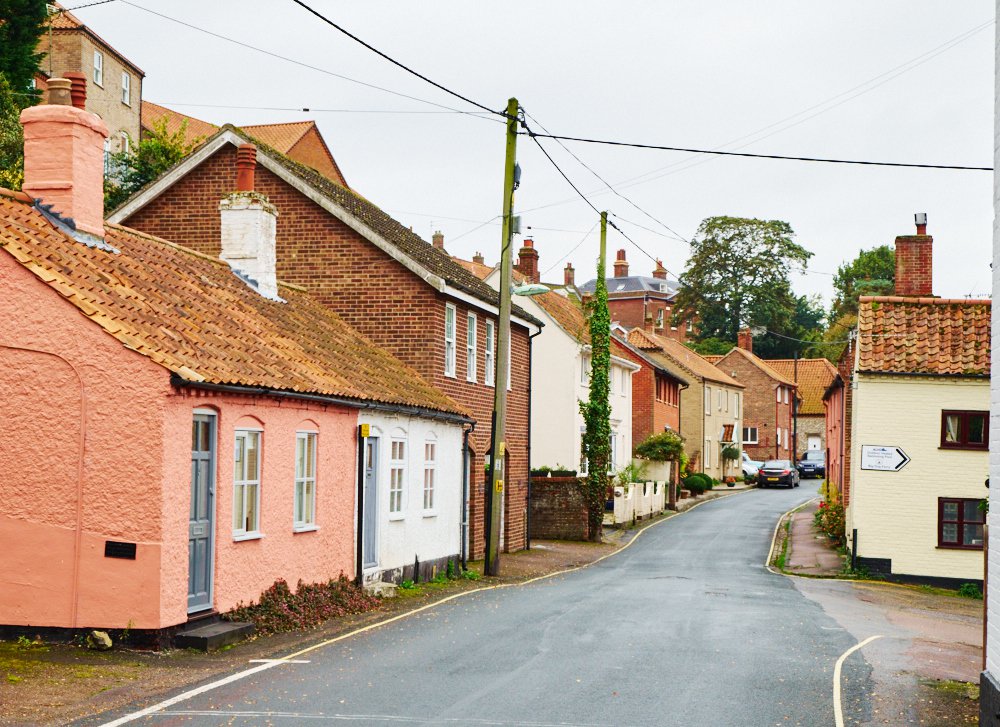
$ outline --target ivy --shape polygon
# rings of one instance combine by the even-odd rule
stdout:
[[[605,502],[607,495],[610,458],[610,318],[605,277],[606,270],[603,255],[599,261],[594,295],[588,309],[591,344],[591,372],[588,402],[579,402],[585,425],[585,433],[583,439],[583,454],[587,460],[589,473],[584,484],[585,498],[588,510],[588,539],[593,542],[599,542],[601,538]]]

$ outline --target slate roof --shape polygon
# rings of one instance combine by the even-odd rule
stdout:
[[[0,189],[0,248],[78,309],[81,313],[129,348],[188,381],[247,386],[420,408],[426,411],[467,415],[458,405],[408,367],[361,336],[336,315],[299,288],[282,284],[278,290],[285,303],[265,299],[240,280],[225,262],[122,226],[106,225],[107,243],[120,250],[118,254],[76,242],[42,215],[23,194]]]
[[[670,296],[675,295],[679,289],[679,282],[673,279],[660,279],[649,276],[630,276],[626,277],[612,277],[606,278],[606,284],[609,295],[637,292],[664,292]],[[596,286],[596,278],[580,286],[581,293],[593,293]],[[661,285],[667,285],[667,291],[661,291]]]
[[[934,375],[958,375],[984,377],[990,376],[990,340],[991,304],[990,300],[947,299],[926,297],[910,298],[895,296],[863,296],[859,300],[858,335],[858,372]]]
[[[679,365],[697,379],[707,380],[739,388],[745,388],[743,384],[737,381],[680,342],[636,327],[629,332],[626,341],[657,362]]]
[[[823,398],[826,391],[838,374],[837,369],[825,358],[817,359],[799,359],[797,363],[797,379],[796,375],[796,362],[792,359],[767,359],[766,363],[785,378],[798,384],[798,395],[801,401],[799,415],[823,415],[825,411],[823,404]]]

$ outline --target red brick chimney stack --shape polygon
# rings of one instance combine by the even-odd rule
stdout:
[[[619,278],[624,277],[628,277],[629,265],[626,259],[626,254],[624,249],[619,249],[614,264],[614,277]]]
[[[538,268],[538,254],[533,246],[533,238],[524,238],[522,247],[519,252],[519,261],[516,268],[526,279],[529,283],[538,283],[540,279]]]
[[[472,259],[473,262],[481,265],[485,265],[485,259],[481,252],[477,251]]]
[[[748,327],[739,331],[738,334],[737,346],[741,348],[752,354],[753,350],[753,336],[751,331]]]
[[[436,248],[440,250],[444,250],[444,237],[443,233],[439,229],[432,234],[432,245]]]
[[[653,277],[657,279],[665,280],[667,276],[667,270],[663,265],[661,260],[657,259],[656,262],[656,266],[653,272]]]
[[[898,236],[895,241],[895,293],[900,296],[924,297],[932,296],[932,265],[933,237],[927,234],[927,219],[925,213],[917,213],[916,218],[917,235]]]
[[[569,261],[564,269],[564,286],[575,286],[575,271],[572,265]]]
[[[242,192],[251,192],[255,190],[256,147],[252,144],[240,144],[237,150],[236,167],[236,190]]]
[[[70,80],[72,85],[70,90],[71,102],[72,106],[85,111],[85,107],[87,92],[86,88],[87,82],[87,78],[85,74],[80,72],[67,72],[63,76]]]

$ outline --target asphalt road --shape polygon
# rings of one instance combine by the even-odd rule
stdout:
[[[367,724],[567,726],[652,725],[826,726],[834,724],[833,673],[836,659],[857,641],[784,577],[766,571],[764,564],[778,515],[816,494],[811,481],[797,489],[753,491],[714,501],[649,528],[631,547],[589,568],[524,586],[476,593],[304,655],[309,663],[283,664],[174,704],[138,722],[152,725],[228,725],[350,723]],[[872,674],[861,653],[855,653],[843,666],[847,725],[867,721]]]

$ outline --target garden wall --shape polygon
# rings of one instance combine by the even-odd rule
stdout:
[[[587,539],[587,510],[580,479],[573,477],[532,477],[530,485],[530,523],[529,530],[531,538],[547,539],[576,540],[583,541]]]

